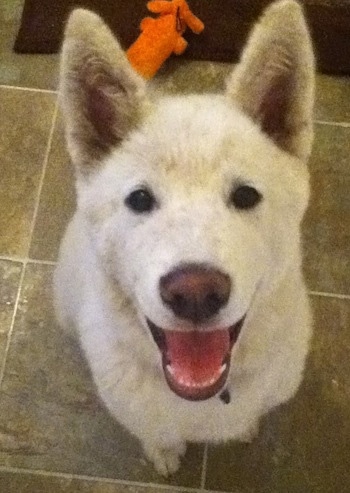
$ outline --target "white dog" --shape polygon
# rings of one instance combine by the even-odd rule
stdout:
[[[78,206],[64,238],[55,277],[55,296],[58,319],[63,326],[75,326],[101,398],[113,416],[141,441],[146,454],[161,474],[176,472],[187,441],[248,440],[257,429],[260,417],[294,395],[301,381],[311,333],[309,306],[301,271],[300,224],[308,202],[309,191],[307,163],[311,148],[314,89],[314,64],[311,44],[301,7],[293,0],[282,0],[269,7],[254,30],[241,61],[230,78],[224,95],[161,96],[152,92],[130,66],[122,49],[99,17],[85,10],[76,10],[69,19],[63,49],[61,77],[61,101],[64,112],[69,150],[76,169]]]

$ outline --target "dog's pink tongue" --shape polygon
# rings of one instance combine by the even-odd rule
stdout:
[[[190,384],[208,385],[219,376],[221,367],[230,347],[230,339],[228,330],[216,330],[211,332],[195,331],[186,332],[172,331],[166,331],[167,352],[167,356],[171,366],[173,375],[175,379]]]

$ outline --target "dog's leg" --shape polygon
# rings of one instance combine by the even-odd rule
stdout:
[[[185,442],[179,442],[170,447],[165,448],[155,443],[150,442],[148,443],[144,443],[143,446],[146,457],[153,463],[156,470],[159,474],[166,477],[171,474],[175,473],[178,469],[180,465],[180,461],[181,457],[185,454],[186,450],[186,446]]]
[[[167,396],[153,381],[143,366],[134,366],[135,354],[130,350],[123,351],[122,344],[115,336],[115,327],[105,315],[114,311],[106,304],[97,307],[93,298],[86,301],[86,309],[82,309],[78,323],[80,335],[80,341],[90,365],[96,386],[102,399],[112,416],[139,440],[144,450],[146,457],[153,463],[156,470],[163,476],[175,473],[179,467],[181,457],[186,453],[186,445],[181,433],[174,425],[167,409]],[[95,271],[95,285],[100,293],[106,291],[98,281],[98,275]],[[95,328],[103,327],[103,331]]]

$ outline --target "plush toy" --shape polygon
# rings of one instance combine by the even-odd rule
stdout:
[[[179,55],[183,53],[187,46],[187,42],[182,36],[188,26],[196,34],[201,32],[204,28],[202,21],[193,14],[185,0],[155,0],[148,2],[147,7],[152,13],[160,14],[157,18],[148,17],[143,19],[140,26],[141,33],[137,40],[133,43],[127,51],[128,58],[135,70],[147,79],[152,78],[164,62],[172,53]]]

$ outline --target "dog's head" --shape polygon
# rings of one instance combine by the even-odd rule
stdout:
[[[163,369],[170,388],[186,399],[207,399],[223,387],[229,370],[232,349],[257,296],[266,296],[294,269],[299,269],[300,222],[308,202],[308,175],[306,164],[311,149],[314,72],[311,44],[300,6],[292,0],[283,0],[269,8],[253,32],[241,60],[229,80],[224,94],[199,96],[165,97],[150,94],[143,80],[134,72],[114,37],[99,17],[85,10],[75,10],[68,23],[63,50],[61,80],[61,98],[66,124],[69,149],[77,171],[78,204],[97,254],[107,272],[135,306],[143,326],[154,338],[154,348],[162,355]]]

